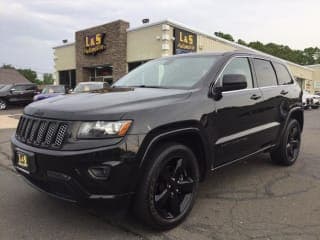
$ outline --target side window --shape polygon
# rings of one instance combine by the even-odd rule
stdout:
[[[252,88],[253,86],[252,75],[250,66],[249,62],[247,58],[235,58],[229,63],[223,72],[222,77],[223,79],[223,75],[228,74],[240,74],[245,76],[247,81],[247,88]]]
[[[36,90],[36,89],[35,85],[26,85],[25,88],[25,90]]]
[[[14,91],[22,91],[26,90],[26,86],[24,85],[15,85],[17,86],[14,86],[11,88],[16,90]]]
[[[288,84],[289,84],[293,83],[292,79],[287,69],[284,65],[277,63],[272,64],[274,65],[278,78],[279,84],[283,85]]]
[[[273,86],[277,85],[277,80],[274,69],[273,68],[270,61],[258,59],[253,59],[253,63],[255,70],[257,78],[258,86],[261,87]]]

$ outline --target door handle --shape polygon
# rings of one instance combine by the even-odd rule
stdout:
[[[261,98],[261,96],[259,95],[253,94],[250,98],[250,99],[255,100],[257,100]]]
[[[279,93],[282,95],[284,95],[288,94],[288,91],[283,90]]]

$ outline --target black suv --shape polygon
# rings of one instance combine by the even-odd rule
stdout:
[[[34,84],[10,84],[6,85],[1,85],[0,88],[0,110],[5,110],[8,106],[10,104],[25,104],[29,103],[33,101],[33,98],[38,92],[37,86]]]
[[[166,229],[176,226],[185,218],[192,208],[198,188],[198,183],[206,178],[206,174],[219,168],[259,153],[269,151],[274,162],[284,165],[292,165],[296,160],[299,153],[303,123],[302,91],[284,64],[276,59],[250,53],[229,52],[217,54],[186,54],[153,60],[137,68],[116,82],[111,88],[45,100],[27,106],[12,139],[13,163],[17,171],[35,187],[61,199],[80,202],[87,200],[106,200],[106,206],[115,202],[121,206],[131,203],[131,208],[140,219],[155,228]]]

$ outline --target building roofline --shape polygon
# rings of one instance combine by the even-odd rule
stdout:
[[[75,45],[75,42],[70,42],[72,43],[68,43],[60,45],[54,46],[53,49],[61,48],[69,46]]]
[[[197,30],[194,28],[182,23],[169,19],[164,19],[166,20],[157,21],[152,23],[146,24],[136,27],[127,29],[128,32],[137,30],[162,24],[168,24],[174,27],[177,27],[194,33],[199,34],[218,41],[232,46],[238,49],[240,48],[240,49],[253,52],[254,53],[259,53],[257,54],[268,56],[268,57],[282,61],[288,64],[295,65],[295,66],[303,68],[310,71],[315,71],[307,66],[300,65],[295,63],[263,52],[243,45],[233,42],[217,36],[215,35],[209,34],[202,31]]]
[[[128,28],[127,31],[128,32],[134,31],[162,24],[166,24],[186,30],[194,33],[199,34],[218,41],[229,45],[234,47],[238,49],[240,48],[240,49],[267,56],[284,62],[313,72],[315,70],[309,67],[314,65],[305,66],[277,57],[249,47],[230,41],[220,37],[197,30],[194,28],[182,23],[169,19],[165,19],[158,21],[131,28]],[[76,43],[74,42],[66,44],[60,45],[53,47],[53,49],[55,49],[73,45]],[[122,21],[126,22],[123,20],[116,20],[118,21]],[[104,25],[103,23],[102,25],[98,25],[100,26]],[[112,21],[115,22],[117,21]],[[91,28],[86,28],[89,29]],[[84,30],[79,30],[82,31]]]
[[[314,67],[318,67],[319,66],[320,68],[320,64],[315,64],[311,65],[305,65],[308,67],[312,67],[310,68]]]

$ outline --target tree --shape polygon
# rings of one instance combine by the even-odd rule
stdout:
[[[43,76],[43,84],[44,84],[48,85],[53,84],[54,81],[53,76],[51,73],[44,73]]]
[[[37,78],[37,73],[34,71],[30,69],[17,69],[18,71],[19,72],[27,79],[31,82],[34,83],[39,84],[39,80]]]
[[[274,43],[269,43],[265,44],[259,41],[255,41],[247,43],[243,39],[238,39],[237,43],[257,50],[277,57],[296,63],[302,65],[320,64],[320,48],[316,47],[310,47],[303,50],[296,50],[292,49],[288,46]],[[233,35],[220,32],[215,32],[215,35],[230,41],[234,41]]]
[[[1,68],[6,69],[15,69],[15,67],[13,65],[9,64],[3,64]]]
[[[234,42],[234,40],[232,36],[233,35],[222,33],[224,32],[215,32],[214,34],[218,37],[228,40]]]
[[[247,44],[244,40],[240,39],[238,39],[237,43],[242,45],[246,46]]]

